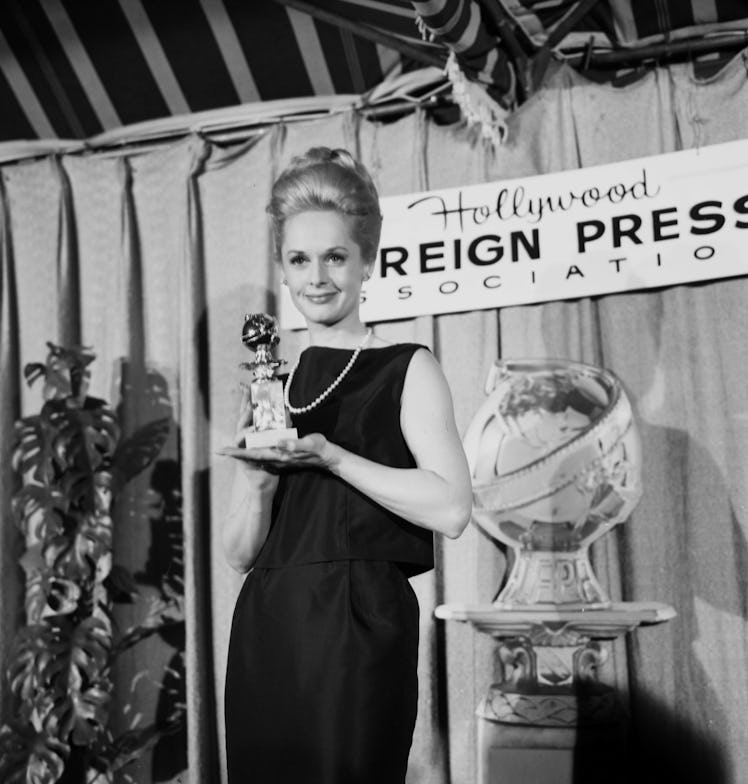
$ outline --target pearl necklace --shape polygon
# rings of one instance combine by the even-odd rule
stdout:
[[[284,391],[284,401],[287,408],[292,414],[300,414],[305,413],[313,409],[322,403],[342,381],[349,372],[353,366],[360,353],[372,335],[373,330],[369,328],[362,341],[354,351],[349,361],[337,377],[330,385],[330,386],[319,395],[309,404],[305,406],[297,407],[292,406],[289,400],[290,392],[290,388],[296,371],[300,362],[300,357],[289,373]]]

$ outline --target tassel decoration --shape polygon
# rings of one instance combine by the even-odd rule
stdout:
[[[505,119],[509,112],[493,100],[487,93],[484,87],[467,79],[461,69],[454,51],[450,52],[444,71],[452,85],[453,96],[469,126],[479,125],[482,137],[491,142],[494,147],[500,146],[507,131]]]

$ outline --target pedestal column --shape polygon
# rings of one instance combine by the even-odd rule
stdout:
[[[502,680],[489,686],[477,709],[477,784],[576,784],[622,782],[628,725],[626,709],[615,690],[599,681],[598,670],[609,654],[609,643],[642,625],[661,623],[675,616],[673,608],[660,603],[612,603],[608,608],[584,610],[532,609],[507,610],[491,605],[440,605],[436,610],[437,618],[466,622],[497,640]]]

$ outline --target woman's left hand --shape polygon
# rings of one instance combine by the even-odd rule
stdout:
[[[219,453],[259,465],[263,467],[278,470],[294,468],[320,468],[330,470],[333,464],[334,447],[321,433],[313,433],[298,439],[284,439],[274,446],[246,448],[240,447],[225,447],[219,450]]]

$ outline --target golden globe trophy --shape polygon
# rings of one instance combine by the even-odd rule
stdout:
[[[282,381],[275,377],[275,370],[286,362],[285,360],[273,358],[272,349],[279,341],[277,320],[272,316],[262,313],[245,315],[241,337],[243,345],[255,353],[254,362],[241,362],[240,367],[253,371],[253,379],[250,385],[250,396],[252,408],[252,425],[244,430],[245,448],[274,446],[281,440],[298,437],[297,430],[291,426],[290,416],[285,406]]]

